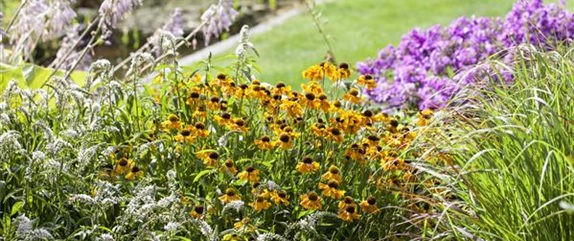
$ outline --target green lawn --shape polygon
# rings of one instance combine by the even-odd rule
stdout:
[[[414,27],[426,28],[435,24],[446,24],[461,16],[503,16],[511,9],[514,0],[337,0],[319,6],[322,11],[322,19],[328,22],[324,25],[326,32],[330,35],[337,62],[345,61],[354,65],[368,57],[375,57],[379,50],[389,44],[397,44],[402,36]],[[307,13],[295,17],[268,32],[252,37],[252,41],[261,55],[258,61],[262,71],[260,80],[270,83],[284,82],[290,84],[294,84],[298,87],[302,80],[300,73],[309,66],[322,60],[326,52],[327,48],[312,22],[311,15]]]

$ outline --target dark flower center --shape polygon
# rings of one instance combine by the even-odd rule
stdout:
[[[373,205],[377,202],[376,201],[375,197],[371,197],[373,196],[369,197],[367,200],[367,202],[369,205]]]
[[[339,185],[336,181],[332,180],[331,179],[328,183],[328,186],[331,188],[336,188],[334,189],[338,188],[338,184]]]
[[[263,142],[268,142],[266,143],[270,142],[270,138],[268,136],[264,136],[262,137],[261,138],[262,143]]]
[[[219,158],[219,157],[218,153],[214,152],[212,152],[209,154],[209,158],[211,159],[215,159],[214,160]]]
[[[290,140],[290,136],[288,134],[282,133],[284,134],[281,134],[279,138],[281,142],[288,143]]]
[[[254,167],[250,166],[249,165],[246,169],[247,172],[250,173],[256,170]]]
[[[217,75],[217,79],[221,80],[225,80],[226,79],[226,75],[222,73],[221,73]]]
[[[203,214],[204,210],[204,206],[198,205],[200,206],[196,206],[194,210],[195,210],[195,212],[199,214]]]
[[[186,137],[191,135],[191,131],[188,129],[183,129],[181,132],[182,136]]]
[[[315,95],[312,93],[306,93],[305,96],[307,99],[307,100],[312,101],[315,99]]]
[[[355,206],[353,205],[346,205],[345,210],[346,212],[351,213],[351,214],[355,212]]]
[[[311,192],[308,196],[309,200],[312,201],[316,201],[318,200],[318,196],[315,192]]]
[[[302,162],[306,164],[310,164],[314,161],[313,160],[311,157],[307,156],[305,156],[302,161],[304,161]]]

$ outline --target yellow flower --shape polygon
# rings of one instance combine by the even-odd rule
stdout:
[[[322,80],[324,77],[324,70],[321,66],[317,65],[313,65],[302,73],[302,75],[303,77],[312,81],[318,80]]]
[[[357,84],[361,86],[365,87],[369,90],[373,90],[376,86],[376,83],[373,77],[373,76],[366,74],[368,75],[361,75],[357,80]]]
[[[296,169],[298,171],[303,174],[309,173],[313,173],[319,170],[319,163],[315,162],[314,162],[312,158],[308,156],[305,156],[302,160],[302,161],[297,164]]]
[[[230,123],[229,128],[232,130],[236,130],[242,132],[248,132],[248,128],[246,127],[247,123],[241,118],[237,118],[239,119],[234,119],[232,123]]]
[[[205,207],[201,205],[198,205],[194,207],[194,211],[193,209],[190,213],[194,218],[199,219],[203,219],[204,215]]]
[[[226,171],[234,175],[238,172],[237,171],[234,164],[233,160],[229,159],[228,158],[222,166],[221,164],[220,171],[224,172],[225,171]]]
[[[300,205],[304,208],[310,210],[320,210],[322,207],[322,198],[318,196],[316,192],[313,191],[308,194],[305,194],[301,196],[301,200]]]
[[[268,150],[273,149],[273,146],[270,140],[269,136],[265,136],[267,135],[260,137],[260,140],[256,140],[255,143],[259,149],[264,150]]]
[[[341,79],[348,79],[350,77],[351,71],[348,64],[346,63],[341,63],[339,66],[338,70],[337,68],[338,73],[338,77]]]
[[[339,184],[336,180],[329,180],[327,184],[319,183],[318,185],[320,190],[321,189],[322,190],[322,194],[323,196],[335,199],[340,199],[344,196],[345,192],[346,191],[341,190],[338,190]]]
[[[230,114],[226,112],[221,112],[218,116],[214,116],[215,121],[220,125],[222,126],[226,126],[232,123],[232,119]]]
[[[321,106],[321,102],[316,98],[315,94],[311,93],[312,92],[307,92],[306,94],[305,92],[304,98],[301,99],[301,102],[303,106],[309,109],[319,109]]]
[[[271,199],[276,205],[280,205],[278,204],[283,203],[284,205],[288,205],[289,203],[288,197],[286,192],[284,191],[273,190],[275,191],[271,192]]]
[[[192,135],[192,131],[194,131],[189,127],[182,129],[179,134],[174,137],[174,139],[176,142],[185,143],[193,143],[195,140],[196,136]]]
[[[316,123],[311,126],[311,129],[313,133],[316,137],[324,138],[324,137],[328,136],[328,132],[324,124],[322,123]]]
[[[357,220],[361,217],[360,216],[357,212],[358,211],[356,205],[354,204],[350,204],[352,205],[347,205],[343,208],[339,210],[338,215],[341,219],[347,222],[354,222],[352,221]]]
[[[279,140],[275,141],[273,145],[278,146],[284,149],[290,149],[292,146],[292,137],[289,132],[284,132],[279,135]]]
[[[193,130],[193,134],[197,136],[205,138],[206,137],[210,134],[210,131],[206,129],[205,125],[201,122],[197,122],[194,126]]]
[[[329,139],[336,142],[341,143],[343,140],[343,135],[339,129],[335,127],[329,127],[328,130],[329,136],[328,134],[328,139]]]
[[[302,89],[306,92],[309,93],[311,93],[317,96],[323,94],[323,90],[321,86],[321,85],[316,82],[313,81],[308,84],[301,84]]]
[[[253,183],[259,181],[260,177],[259,176],[259,170],[252,166],[248,166],[246,169],[237,175],[240,179],[248,181]]]
[[[359,90],[358,90],[355,88],[351,88],[348,92],[344,94],[343,99],[349,102],[354,104],[358,104],[361,100],[361,99],[359,96]]]
[[[114,175],[121,175],[127,172],[131,171],[131,170],[134,165],[134,164],[133,160],[125,158],[121,158],[116,164],[114,170]]]
[[[354,202],[353,198],[349,196],[345,196],[345,198],[341,201],[339,202],[338,207],[338,208],[342,209],[343,208],[347,205],[355,204],[354,203]]]
[[[170,130],[171,129],[180,129],[182,125],[178,116],[174,114],[170,114],[168,117],[168,120],[164,121],[162,124],[163,128],[166,129]]]
[[[132,180],[139,177],[143,176],[143,171],[140,170],[137,166],[133,166],[131,169],[131,171],[124,177],[128,180]]]
[[[225,193],[225,194],[219,197],[219,200],[224,203],[229,203],[229,202],[241,200],[241,197],[237,194],[235,189],[231,188],[228,188]]]
[[[255,202],[250,204],[254,209],[257,212],[261,212],[259,211],[265,210],[271,207],[271,203],[266,200],[265,197],[260,195],[260,196],[257,197]]]
[[[298,102],[298,98],[296,97],[292,97],[292,98],[285,100],[283,100],[280,106],[280,108],[286,111],[288,116],[294,118],[296,118],[302,116],[303,112],[299,103]]]
[[[235,233],[232,234],[228,234],[224,235],[223,239],[221,240],[226,241],[239,241],[246,240],[237,234]]]
[[[421,111],[416,114],[418,118],[417,124],[420,126],[427,126],[431,118],[434,113],[431,109],[427,109],[422,111]]]
[[[379,212],[379,208],[376,205],[376,200],[375,198],[371,196],[366,200],[363,201],[359,204],[361,208],[364,212],[373,213],[377,213]]]
[[[199,157],[203,159],[203,163],[206,167],[211,168],[217,167],[218,166],[218,162],[219,154],[216,152],[207,152],[209,153],[204,153],[198,154]]]
[[[340,173],[338,167],[334,165],[331,165],[329,168],[328,172],[322,175],[322,180],[334,180],[338,182],[341,182],[342,178]]]

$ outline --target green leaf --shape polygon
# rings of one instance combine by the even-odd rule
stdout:
[[[17,202],[13,205],[11,211],[11,215],[9,216],[12,216],[18,212],[19,212],[19,211],[22,207],[24,205],[24,201],[20,201],[18,202]]]
[[[194,179],[193,182],[197,182],[199,179],[205,175],[209,174],[213,172],[213,170],[204,170],[199,173],[197,175]]]

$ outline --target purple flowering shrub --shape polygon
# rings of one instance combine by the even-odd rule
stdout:
[[[417,107],[421,109],[444,107],[463,86],[476,83],[481,75],[488,74],[496,80],[500,78],[507,82],[512,81],[512,73],[486,65],[477,67],[477,64],[483,62],[496,54],[500,57],[500,61],[510,65],[514,55],[512,49],[526,43],[549,50],[559,44],[571,44],[574,37],[574,15],[564,9],[565,3],[543,5],[542,0],[520,1],[516,3],[505,19],[495,18],[461,17],[445,27],[437,25],[425,30],[414,29],[403,37],[401,42],[397,47],[389,46],[380,51],[376,59],[368,59],[357,64],[360,73],[373,75],[377,80],[377,88],[365,91],[372,101],[384,104],[387,109],[399,108],[403,109]]]

